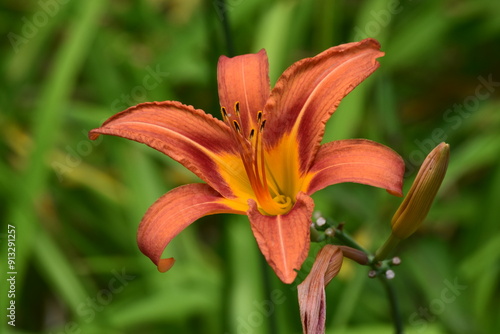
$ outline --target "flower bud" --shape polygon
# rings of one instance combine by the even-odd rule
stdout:
[[[428,213],[439,188],[444,178],[447,169],[449,157],[449,145],[443,142],[431,151],[424,161],[407,195],[394,215],[392,219],[392,230],[394,235],[401,240],[406,238],[413,234],[424,220]]]

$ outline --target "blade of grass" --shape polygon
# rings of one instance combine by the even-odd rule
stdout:
[[[286,67],[285,61],[289,48],[288,41],[291,37],[289,34],[290,30],[289,28],[293,21],[293,10],[296,6],[296,2],[289,2],[281,1],[275,3],[273,7],[265,14],[257,28],[256,38],[253,49],[256,51],[265,48],[268,54],[270,66],[270,71],[269,76],[272,83],[276,82],[276,80]]]
[[[41,229],[37,231],[37,236],[33,251],[37,254],[37,266],[39,270],[46,278],[49,284],[53,286],[53,291],[60,293],[60,296],[72,310],[73,314],[78,314],[78,308],[84,303],[87,296],[86,291],[82,283],[82,278],[77,275],[71,263],[66,257],[63,250],[55,243],[45,230]]]
[[[452,151],[452,155],[446,176],[443,182],[442,189],[446,189],[456,182],[460,178],[472,170],[476,170],[480,168],[498,162],[498,154],[500,151],[500,142],[498,133],[487,133],[483,135],[471,138],[466,142]]]
[[[451,22],[447,16],[443,15],[444,9],[443,2],[437,1],[425,3],[423,2],[412,8],[404,9],[411,12],[404,23],[397,26],[395,32],[391,38],[390,42],[385,49],[386,53],[386,67],[392,70],[401,67],[410,66],[423,60],[422,58],[434,53],[434,50],[439,49],[439,44],[443,41],[445,34],[451,26]]]
[[[17,237],[17,244],[22,246],[17,248],[16,261],[16,269],[20,274],[17,279],[17,285],[22,287],[22,275],[31,256],[32,248],[39,229],[38,220],[33,204],[37,202],[45,187],[49,172],[46,166],[46,158],[57,139],[62,123],[67,100],[86,55],[90,49],[89,45],[98,27],[97,23],[105,3],[98,0],[93,0],[79,3],[76,9],[80,14],[68,29],[67,43],[62,44],[55,57],[51,74],[42,90],[39,104],[34,111],[32,128],[33,134],[34,146],[27,163],[27,167],[23,174],[23,183],[18,185],[17,192],[13,194],[15,202],[9,214],[8,222],[18,226]],[[0,305],[5,305],[7,294],[2,291]],[[42,262],[47,261],[42,255],[38,260]],[[5,308],[2,308],[1,316],[5,317]]]
[[[356,268],[356,270],[351,281],[347,283],[345,288],[340,297],[338,305],[342,305],[338,309],[331,321],[327,322],[327,330],[335,329],[339,334],[346,331],[348,322],[352,315],[356,307],[356,305],[360,300],[361,294],[368,278],[362,274],[365,268]]]
[[[32,76],[37,71],[36,67],[40,65],[39,60],[41,55],[45,54],[50,43],[50,39],[56,34],[55,30],[59,27],[60,23],[66,19],[68,14],[67,11],[71,6],[62,5],[57,7],[57,11],[54,11],[54,16],[49,19],[46,24],[35,28],[33,33],[33,37],[21,39],[23,42],[12,47],[12,51],[7,58],[5,62],[6,78],[17,87],[22,82]],[[17,27],[13,27],[11,32],[15,34],[22,33],[26,26],[26,21],[19,19],[24,24]],[[33,15],[39,13],[41,9],[38,5]]]
[[[226,226],[228,237],[228,246],[229,251],[232,282],[229,303],[230,305],[229,322],[233,332],[237,333],[243,330],[248,330],[260,333],[268,333],[269,325],[269,320],[256,305],[260,305],[265,300],[269,300],[271,296],[264,296],[264,289],[262,279],[263,275],[259,259],[260,253],[252,236],[246,218],[233,216],[230,222]],[[251,317],[255,312],[261,317],[262,321],[256,329],[253,325],[255,320]]]

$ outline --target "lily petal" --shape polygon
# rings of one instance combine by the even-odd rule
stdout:
[[[198,109],[173,101],[164,102],[142,103],[119,113],[110,118],[99,128],[90,131],[89,135],[91,139],[95,139],[101,134],[113,135],[133,140],[147,145],[169,156],[186,167],[224,196],[229,198],[234,196],[229,184],[221,173],[223,169],[232,169],[227,164],[228,157],[239,156],[227,125]],[[231,174],[231,170],[224,174]]]
[[[154,262],[157,266],[159,271],[164,272],[168,270],[173,264],[173,258],[160,259],[165,248],[174,237],[190,224],[203,216],[220,213],[227,213],[246,214],[231,206],[231,202],[225,199],[207,184],[188,184],[174,189],[164,195],[155,202],[148,210],[144,216],[139,226],[137,238],[140,250]]]
[[[228,113],[234,113],[235,102],[239,102],[239,110],[241,121],[241,126],[244,136],[248,137],[251,129],[256,128],[258,111],[263,111],[265,103],[270,94],[269,69],[267,54],[263,48],[262,50],[255,54],[248,54],[229,58],[225,56],[220,56],[218,64],[218,90],[221,107],[225,107]]]
[[[351,139],[349,140],[340,140],[321,145],[319,150],[303,185],[305,193],[311,194],[329,185],[345,182],[352,182],[364,184],[387,189],[390,193],[398,196],[402,196],[402,188],[405,165],[403,159],[395,152],[391,149],[381,144],[369,140],[361,139]]]
[[[327,244],[318,253],[310,273],[302,283],[298,285],[298,295],[303,332],[306,334],[323,334],[325,331],[326,309],[326,298],[325,287],[338,273],[342,265],[343,257],[343,253],[338,246]]]
[[[380,44],[375,39],[366,39],[360,42],[345,44],[331,48],[311,58],[307,58],[297,62],[287,69],[278,80],[265,107],[264,113],[267,118],[266,131],[264,131],[264,141],[269,151],[278,152],[287,147],[297,147],[297,155],[300,159],[298,168],[301,174],[306,173],[317,151],[324,133],[325,124],[340,103],[341,99],[378,68],[379,64],[375,59],[384,55],[380,50]],[[273,175],[280,175],[283,171],[275,170]]]
[[[249,200],[250,209],[247,213],[250,221],[252,230],[261,251],[269,264],[283,282],[288,284],[293,282],[297,274],[295,270],[299,270],[308,253],[310,240],[310,226],[312,213],[314,206],[313,199],[303,193],[299,193],[295,204],[291,211],[284,215],[270,216],[262,215],[258,210],[255,201]]]

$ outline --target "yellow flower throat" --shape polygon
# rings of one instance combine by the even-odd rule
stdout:
[[[225,107],[221,107],[221,111],[223,118],[226,123],[232,130],[233,136],[238,145],[240,156],[260,211],[264,214],[275,216],[274,215],[286,214],[292,208],[293,204],[292,199],[281,191],[271,175],[269,183],[266,176],[266,170],[270,174],[266,166],[265,153],[263,148],[262,135],[266,122],[263,118],[263,111],[257,111],[256,126],[252,128],[246,136],[241,125],[243,125],[240,113],[239,102],[236,102],[234,108],[234,114],[228,113]]]

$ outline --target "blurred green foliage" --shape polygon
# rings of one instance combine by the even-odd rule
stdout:
[[[148,147],[110,136],[91,143],[86,133],[120,110],[143,101],[179,100],[218,115],[216,64],[219,55],[229,53],[223,28],[226,22],[236,55],[267,48],[273,81],[294,61],[318,53],[331,46],[368,37],[378,38],[386,54],[379,70],[344,100],[328,124],[325,141],[362,136],[393,147],[407,162],[406,190],[425,155],[442,140],[451,144],[451,160],[448,174],[425,225],[398,250],[403,260],[394,280],[408,333],[499,333],[500,221],[500,132],[500,2],[496,0],[377,0],[373,1],[233,0],[203,0],[71,1],[67,0],[5,1],[0,4],[1,65],[0,100],[0,206],[2,215],[0,271],[1,333],[301,333],[295,285],[287,286],[277,280],[258,251],[245,216],[207,216],[183,231],[166,250],[178,260],[172,271],[162,275],[136,247],[135,232],[142,215],[159,196],[178,185],[198,181],[181,166]],[[356,267],[346,261],[342,272],[328,287],[327,333],[390,333],[392,327],[387,302],[380,284],[367,278],[367,268]],[[325,215],[346,223],[346,229],[374,251],[388,235],[390,218],[400,201],[381,190],[353,184],[341,184],[315,194],[316,208]],[[16,227],[16,327],[8,325],[7,241],[8,224]],[[314,244],[299,279],[304,279],[318,246]]]

